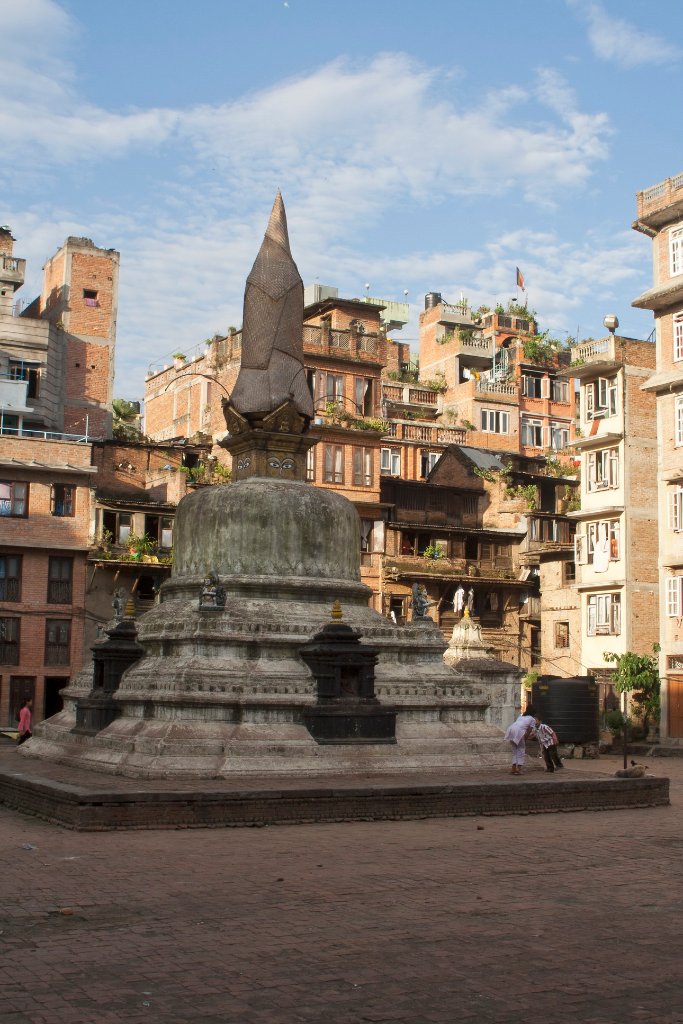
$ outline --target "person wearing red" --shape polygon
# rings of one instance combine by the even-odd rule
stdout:
[[[26,699],[22,705],[19,714],[18,729],[19,735],[18,744],[21,744],[32,737],[31,729],[32,707],[32,699]]]

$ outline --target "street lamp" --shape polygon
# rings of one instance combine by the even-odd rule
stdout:
[[[628,746],[628,691],[624,690],[622,696],[623,705],[622,709],[623,725],[623,761],[624,769],[627,770]],[[619,326],[619,320],[616,314],[607,314],[603,319],[603,325],[608,331],[613,338]]]

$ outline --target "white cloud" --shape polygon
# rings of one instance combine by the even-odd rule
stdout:
[[[0,222],[11,223],[19,240],[17,252],[31,260],[26,295],[37,293],[39,267],[69,234],[92,236],[96,244],[121,250],[117,391],[139,398],[146,365],[178,349],[187,351],[204,338],[240,320],[244,280],[257,250],[275,190],[281,186],[287,206],[293,248],[304,279],[337,284],[342,294],[358,294],[367,279],[388,295],[387,282],[412,289],[411,298],[433,288],[490,302],[493,286],[509,291],[502,264],[484,244],[457,251],[450,238],[402,239],[400,256],[382,256],[381,221],[439,206],[452,224],[452,200],[513,195],[515,202],[552,203],[585,184],[607,154],[608,122],[606,114],[580,112],[575,94],[555,71],[543,70],[531,81],[490,90],[474,102],[466,99],[459,70],[427,67],[404,54],[386,53],[360,63],[343,58],[252,93],[190,108],[104,109],[81,96],[68,51],[80,29],[54,2],[26,0],[14,10],[9,28],[15,89],[0,109],[5,203],[19,182],[32,201],[22,206],[0,206]],[[58,191],[69,176],[96,179],[98,187],[85,194],[92,207],[69,212]],[[543,105],[545,120],[538,120],[538,104]]]
[[[649,64],[662,65],[681,60],[682,53],[681,49],[655,33],[648,32],[624,19],[610,15],[601,4],[590,0],[568,0],[569,5],[577,10],[587,23],[589,41],[596,56],[628,68]],[[650,7],[646,5],[642,8],[644,12],[657,10],[656,6]]]

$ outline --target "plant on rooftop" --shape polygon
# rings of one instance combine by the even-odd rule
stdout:
[[[549,336],[549,332],[547,331],[523,339],[522,345],[525,359],[533,363],[542,364],[553,363],[556,361],[558,352],[564,348],[563,344],[558,340]]]
[[[143,441],[144,438],[139,427],[140,415],[138,407],[131,402],[121,398],[114,398],[112,404],[112,413],[113,417],[112,432],[114,439],[128,441]]]
[[[439,374],[437,373],[433,379],[418,382],[420,387],[426,390],[429,390],[436,393],[445,393],[448,389],[448,385],[443,374]]]
[[[531,320],[535,322],[537,316],[536,311],[529,309],[526,305],[522,305],[512,300],[507,304],[507,313],[514,316],[520,317],[527,320]]]

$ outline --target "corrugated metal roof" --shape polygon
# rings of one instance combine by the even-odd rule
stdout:
[[[485,469],[492,469],[502,471],[505,467],[505,463],[501,457],[491,452],[484,449],[473,447],[459,445],[459,450],[475,464],[478,468]]]
[[[66,463],[48,463],[38,462],[34,460],[25,460],[0,458],[0,466],[11,468],[30,470],[74,473],[88,475],[97,474],[97,468],[93,466],[76,466]]]

